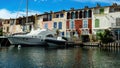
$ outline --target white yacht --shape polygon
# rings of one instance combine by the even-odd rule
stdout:
[[[56,32],[48,29],[36,29],[38,30],[33,30],[29,33],[27,34],[23,33],[25,34],[20,34],[16,35],[16,34],[9,36],[8,39],[9,40],[11,44],[16,45],[38,45],[51,46],[49,47],[54,46],[52,47],[57,46],[64,46],[66,41],[66,40],[59,36],[60,37],[55,36]]]
[[[49,37],[54,36],[55,32],[52,31],[47,29],[36,29],[38,30],[31,31],[31,32],[27,34],[22,34],[24,35],[20,34],[16,35],[15,34],[8,37],[8,41],[9,40],[11,44],[18,45],[45,45],[46,42],[44,41],[46,37]]]

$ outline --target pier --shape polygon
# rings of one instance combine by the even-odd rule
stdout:
[[[86,46],[93,47],[100,47],[100,44],[97,42],[87,42],[75,41],[68,41],[67,43],[66,41],[66,46],[70,47],[73,46],[78,46],[82,47]]]
[[[5,46],[10,46],[10,43],[8,39],[4,36],[0,36],[0,47]]]

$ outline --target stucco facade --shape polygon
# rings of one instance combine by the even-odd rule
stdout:
[[[66,20],[67,22],[66,17],[67,16],[65,11],[61,11],[61,12],[54,13],[52,21],[53,22],[52,25],[53,29],[59,29],[61,37],[62,36],[66,36]]]
[[[111,31],[116,39],[119,40],[120,39],[119,35],[120,37],[120,32],[119,34],[120,30],[120,23],[119,25],[120,21],[120,6],[116,5],[118,4],[113,4],[112,6],[102,7],[98,7],[93,9],[93,25],[92,23],[93,30],[92,28],[93,32],[93,35],[95,35],[100,32],[101,32],[106,29],[111,30]]]
[[[76,9],[72,8],[69,10],[63,10],[56,12],[46,12],[42,14],[33,16],[29,16],[28,19],[28,28],[25,28],[24,27],[26,24],[26,19],[25,17],[17,18],[15,23],[13,27],[13,23],[15,20],[9,19],[5,21],[3,21],[3,31],[4,33],[8,32],[8,33],[12,32],[15,33],[19,31],[21,32],[21,27],[25,29],[23,30],[28,29],[30,32],[31,28],[32,28],[30,23],[33,23],[33,25],[35,29],[39,28],[44,29],[45,28],[52,30],[57,30],[57,28],[60,32],[60,35],[66,37],[71,37],[71,36],[75,31],[75,36],[84,40],[91,40],[91,35],[95,35],[99,32],[103,31],[103,30],[107,29],[111,30],[115,34],[117,39],[119,39],[120,38],[119,34],[120,36],[120,5],[114,4],[110,6],[101,6],[98,4],[97,3],[96,7],[90,8],[87,6],[86,6],[82,9]],[[13,30],[10,29],[13,28]]]

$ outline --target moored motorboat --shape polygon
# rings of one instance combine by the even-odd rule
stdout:
[[[31,33],[20,35],[21,34],[16,35],[12,35],[7,37],[11,44],[18,45],[46,45],[46,42],[44,41],[46,37],[53,36],[54,36],[55,33],[51,30],[45,29],[38,29],[36,30],[29,32]]]
[[[53,37],[51,38],[46,38],[45,40],[47,43],[49,47],[65,47],[66,41],[68,40],[66,40],[61,37],[59,37],[55,38],[57,37]]]

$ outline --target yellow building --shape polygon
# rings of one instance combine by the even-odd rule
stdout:
[[[56,12],[53,14],[53,20],[52,18],[53,24],[53,29],[58,29],[60,32],[61,37],[62,36],[66,36],[66,16],[67,16],[65,11],[63,9],[62,11]]]

